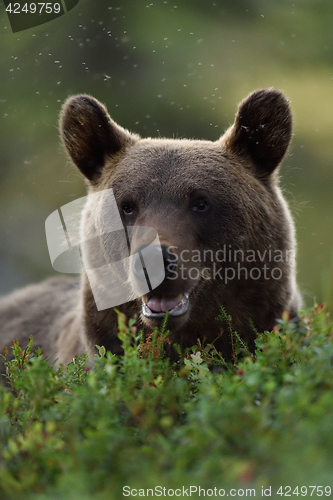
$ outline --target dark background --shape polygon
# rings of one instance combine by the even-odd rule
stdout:
[[[271,86],[282,89],[291,100],[295,121],[293,145],[281,168],[281,182],[297,224],[299,281],[306,303],[326,301],[331,310],[333,303],[332,277],[333,167],[333,12],[331,0],[239,0],[145,1],[139,0],[97,1],[81,0],[72,11],[44,25],[14,34],[10,33],[4,3],[0,2],[0,293],[53,274],[46,245],[44,225],[47,216],[62,205],[85,194],[84,183],[74,167],[68,161],[60,145],[57,123],[61,104],[68,95],[82,92],[91,94],[106,104],[112,117],[123,126],[144,136],[168,136],[216,140],[233,120],[238,102],[254,89]]]

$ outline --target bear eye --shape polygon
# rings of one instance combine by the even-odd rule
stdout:
[[[122,205],[122,210],[125,216],[126,215],[133,215],[135,211],[133,206],[127,203],[126,203]]]
[[[209,206],[208,202],[207,201],[203,199],[198,199],[192,206],[192,210],[196,212],[204,212],[208,210]]]

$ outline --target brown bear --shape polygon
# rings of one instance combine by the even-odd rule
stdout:
[[[82,352],[93,354],[97,344],[116,354],[121,354],[121,345],[117,335],[117,314],[106,298],[122,289],[122,283],[140,281],[140,274],[146,278],[146,288],[139,283],[136,294],[125,292],[117,308],[129,318],[137,315],[139,327],[147,333],[160,324],[167,310],[171,343],[178,343],[184,348],[195,344],[198,338],[213,342],[225,357],[230,356],[230,340],[224,324],[216,320],[221,304],[232,317],[234,327],[251,349],[254,345],[255,331],[271,330],[286,309],[293,316],[297,315],[300,303],[295,276],[295,238],[293,221],[278,184],[278,167],[285,155],[292,136],[292,117],[288,101],[281,92],[272,88],[252,92],[239,106],[234,123],[217,142],[179,139],[142,139],[117,125],[110,117],[105,107],[90,95],[80,95],[69,98],[63,106],[60,122],[61,137],[67,153],[86,179],[89,196],[82,214],[80,248],[83,264],[81,279],[59,277],[15,292],[0,301],[1,349],[17,337],[23,346],[32,334],[35,346],[41,346],[45,355],[64,364]],[[128,251],[127,263],[116,277],[113,273],[107,285],[103,273],[116,261],[124,260]],[[162,264],[163,272],[155,283],[149,283],[149,263],[155,260]],[[149,238],[141,238],[140,228],[148,228]],[[119,223],[116,231],[109,230],[116,218]]]

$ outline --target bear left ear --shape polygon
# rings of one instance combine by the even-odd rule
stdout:
[[[274,171],[281,162],[286,153],[288,147],[292,136],[292,116],[288,100],[285,97],[280,91],[272,89],[263,89],[251,93],[247,98],[243,100],[239,106],[234,123],[227,131],[222,138],[225,145],[231,152],[246,158],[250,158],[254,164],[257,175],[262,178],[267,177]]]
[[[60,120],[60,132],[63,143],[73,162],[87,179],[93,184],[97,182],[101,174],[107,158],[114,157],[136,141],[138,137],[132,134],[115,123],[110,117],[106,109],[99,101],[88,95],[78,95],[69,98],[64,104],[62,110]]]

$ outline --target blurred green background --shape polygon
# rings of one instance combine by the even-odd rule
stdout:
[[[238,102],[254,89],[272,86],[283,90],[291,100],[295,121],[293,144],[281,170],[281,183],[296,220],[298,240],[298,278],[306,304],[327,301],[331,310],[333,305],[332,225],[333,221],[333,167],[333,6],[331,0],[163,0],[153,1],[131,0],[97,1],[80,0],[79,4],[69,13],[47,24],[14,34],[10,33],[4,3],[0,3],[0,294],[26,283],[39,280],[54,273],[49,260],[44,231],[44,221],[51,212],[85,193],[84,183],[60,147],[57,124],[61,104],[68,95],[83,92],[92,94],[107,105],[112,117],[123,126],[144,136],[169,136],[216,140],[232,122]]]

